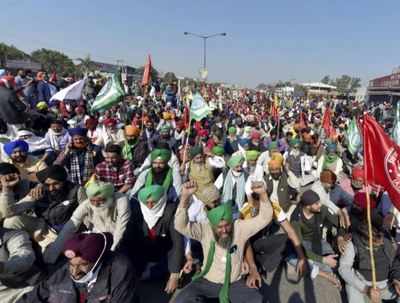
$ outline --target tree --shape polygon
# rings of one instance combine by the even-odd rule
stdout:
[[[256,90],[266,90],[268,89],[268,85],[264,83],[261,83],[256,86]]]
[[[341,95],[345,95],[354,94],[357,90],[357,89],[361,87],[361,79],[357,77],[352,77],[348,75],[342,75],[341,77],[336,79],[334,83],[334,84],[337,88],[339,94]]]
[[[321,79],[321,83],[328,84],[329,84],[333,81],[329,78],[331,77],[327,75],[325,76]]]
[[[89,54],[83,58],[78,58],[75,60],[79,61],[78,67],[82,74],[86,75],[91,72],[94,71],[95,67],[94,63],[93,63]]]
[[[32,52],[31,56],[33,60],[38,62],[42,64],[43,69],[49,72],[54,72],[64,74],[74,74],[76,71],[76,67],[71,59],[66,55],[60,52],[53,50],[43,48]]]
[[[16,46],[10,45],[11,46],[4,44],[6,43],[0,43],[0,66],[3,67],[5,66],[7,58],[8,59],[22,59],[30,57],[27,54],[20,50],[15,47]]]

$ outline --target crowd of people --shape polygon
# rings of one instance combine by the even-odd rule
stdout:
[[[267,283],[266,277],[280,267],[284,267],[288,277],[297,282],[305,277],[325,280],[342,294],[343,302],[400,302],[400,260],[397,254],[397,244],[400,240],[399,213],[383,188],[377,188],[367,193],[364,184],[362,145],[349,149],[348,129],[351,121],[361,119],[363,112],[370,111],[387,131],[392,127],[391,104],[387,103],[372,107],[349,100],[279,97],[249,90],[236,91],[203,83],[195,87],[178,87],[176,82],[153,81],[150,87],[123,85],[126,95],[121,102],[102,112],[91,112],[90,103],[105,81],[90,76],[80,100],[51,100],[54,92],[72,83],[72,78],[52,79],[44,71],[30,77],[25,70],[16,74],[4,73],[0,82],[0,302],[78,302],[147,302],[146,296],[137,296],[141,281],[161,280],[164,284],[163,291],[171,295],[171,302],[181,303],[218,301],[222,303],[263,303],[262,284]],[[190,114],[190,100],[196,92],[202,97],[210,113],[194,121]],[[367,194],[370,198],[375,269],[372,267],[368,245]],[[324,114],[329,109],[332,127],[328,134],[323,124]],[[373,287],[372,275],[376,275],[377,287]]]

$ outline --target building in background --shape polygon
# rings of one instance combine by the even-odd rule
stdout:
[[[302,83],[301,86],[305,89],[307,98],[308,97],[336,97],[338,93],[337,94],[337,90],[336,86],[334,86],[319,82],[314,82],[312,83]]]
[[[369,81],[368,92],[368,102],[376,103],[385,102],[383,101],[397,102],[400,98],[400,66],[399,68],[394,69],[391,74],[373,79]]]

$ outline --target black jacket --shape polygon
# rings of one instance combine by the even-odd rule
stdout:
[[[174,225],[174,217],[176,209],[176,204],[172,203],[168,203],[165,208],[163,216],[159,220],[153,228],[156,235],[155,239],[150,239],[149,234],[149,229],[143,217],[138,201],[132,201],[132,207],[131,220],[123,243],[130,245],[128,249],[130,255],[134,253],[135,265],[139,273],[143,270],[148,262],[161,262],[166,256],[168,260],[168,269],[170,273],[178,273],[183,265],[184,253],[184,240],[181,234],[176,231]]]
[[[133,268],[127,258],[121,255],[116,255],[110,254],[105,257],[97,279],[87,298],[87,303],[134,303],[136,283],[136,280]],[[79,303],[79,296],[78,291],[71,278],[67,263],[47,279],[17,301],[19,303]]]
[[[18,99],[14,91],[0,85],[0,119],[9,124],[21,124],[25,122],[26,118],[25,109],[26,111],[26,106],[20,101]]]

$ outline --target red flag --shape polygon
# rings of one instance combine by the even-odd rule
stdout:
[[[51,83],[56,83],[58,80],[57,75],[55,71],[54,70],[49,79],[50,84]]]
[[[325,111],[324,114],[322,121],[322,126],[325,132],[326,137],[331,138],[335,136],[336,134],[336,132],[333,126],[331,119],[331,108],[328,106]]]
[[[363,121],[363,138],[364,160],[364,173],[367,184],[383,186],[388,193],[392,202],[397,209],[400,209],[400,147],[396,144],[376,121],[376,120],[367,114],[365,114]]]
[[[142,86],[146,86],[146,85],[150,84],[151,80],[151,76],[152,64],[150,55],[148,55],[148,59],[146,64],[145,65],[142,80]]]
[[[276,102],[273,102],[271,108],[271,114],[272,118],[276,121],[278,121],[279,117],[279,110],[276,104],[274,103]]]
[[[182,118],[184,125],[184,129],[188,129],[190,124],[190,111],[188,107],[189,106],[185,106],[183,112],[183,118]]]
[[[305,116],[306,116],[304,112],[302,111],[300,111],[300,113],[299,128],[302,129],[307,128],[307,124],[306,120],[307,121]]]

